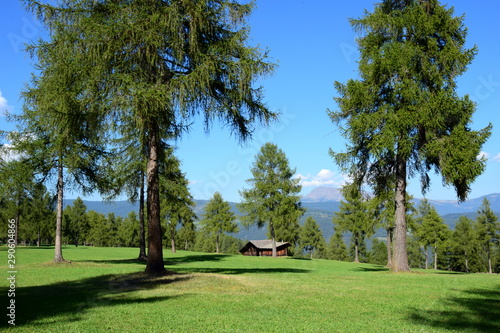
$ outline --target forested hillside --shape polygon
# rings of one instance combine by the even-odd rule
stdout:
[[[306,208],[306,212],[301,219],[300,224],[303,225],[308,216],[312,216],[317,222],[322,232],[325,239],[328,240],[334,233],[332,221],[335,212],[339,210],[340,201],[325,201],[321,198],[316,201],[309,200],[301,203]],[[462,215],[474,220],[477,214],[477,210],[481,203],[482,198],[475,198],[458,205],[455,201],[433,200],[428,201],[433,205],[452,231]],[[83,200],[88,210],[92,210],[105,215],[109,213],[113,213],[117,216],[125,218],[130,211],[138,211],[138,204],[133,204],[128,201],[114,201],[110,202],[94,201],[87,201]],[[243,240],[260,239],[267,238],[265,228],[261,229],[254,226],[247,228],[241,227],[239,232],[232,235]],[[495,211],[497,216],[500,216],[500,194],[492,194],[485,197],[490,201],[492,210]],[[208,200],[195,200],[196,205],[194,211],[199,218],[203,212]],[[241,215],[235,203],[231,202],[230,204],[234,213],[239,216]],[[374,237],[386,237],[385,230],[379,229]],[[419,199],[414,199],[414,205],[417,206],[422,201]],[[70,199],[65,201],[65,205],[71,205],[73,201]]]

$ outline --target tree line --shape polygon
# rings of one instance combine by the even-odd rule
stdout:
[[[207,132],[215,119],[219,119],[242,141],[249,140],[256,125],[267,125],[280,117],[266,107],[261,87],[253,86],[258,78],[272,73],[276,67],[265,50],[249,45],[249,28],[246,20],[256,4],[231,1],[117,1],[71,0],[58,3],[25,0],[26,8],[37,16],[48,30],[48,39],[29,44],[28,49],[38,69],[22,93],[23,114],[12,117],[20,127],[8,135],[20,159],[19,174],[42,184],[55,179],[55,262],[65,262],[62,252],[63,232],[63,195],[68,186],[87,192],[97,191],[110,198],[124,192],[140,203],[139,226],[140,258],[147,258],[146,273],[164,274],[162,220],[168,221],[169,238],[173,248],[177,226],[191,225],[194,218],[190,211],[192,200],[186,191],[180,171],[167,169],[176,164],[168,162],[172,145],[188,131],[194,119],[203,117]],[[477,54],[476,46],[467,49],[465,19],[435,0],[413,1],[383,0],[360,18],[349,20],[359,36],[359,78],[335,83],[337,109],[326,111],[348,143],[344,152],[330,151],[332,158],[353,181],[349,191],[361,199],[363,185],[373,188],[379,209],[375,210],[353,201],[344,210],[345,219],[356,219],[373,211],[381,212],[373,220],[386,220],[388,264],[394,272],[408,271],[412,230],[411,220],[407,218],[411,209],[406,189],[408,179],[419,175],[424,193],[430,186],[429,171],[442,174],[443,183],[454,187],[460,202],[466,199],[473,181],[484,171],[486,160],[478,157],[482,146],[491,134],[491,125],[479,130],[471,130],[472,117],[477,105],[466,95],[461,98],[456,91],[458,79]],[[304,212],[298,199],[299,184],[278,148],[270,144],[263,147],[252,168],[251,188],[242,190],[243,225],[266,226],[276,254],[275,239],[285,239],[296,242],[298,238],[297,220]],[[31,184],[13,185],[5,181],[2,205],[13,199],[18,223],[22,229],[21,208],[30,197]],[[356,260],[360,260],[361,238],[369,236],[370,230],[352,230]],[[14,165],[1,161],[2,175]]]
[[[295,208],[294,217],[272,226],[276,228],[272,234],[268,223],[268,235],[292,243],[290,254],[296,257],[304,257],[369,263],[390,266],[392,214],[386,214],[387,207],[380,205],[380,198],[363,195],[350,185],[343,188],[344,199],[332,220],[335,232],[327,243],[314,217],[309,216],[301,227],[299,220],[304,211],[298,202],[288,208]],[[500,272],[500,229],[497,217],[491,209],[489,202],[485,197],[475,220],[461,216],[454,230],[450,230],[434,207],[425,199],[416,207],[411,207],[407,217],[409,222],[408,247],[409,266],[413,268],[429,268],[465,272]],[[169,188],[171,192],[161,192],[171,200],[162,200],[162,240],[173,253],[178,248],[195,251],[236,254],[245,242],[229,234],[238,232],[239,228],[254,223],[244,216],[238,218],[231,210],[229,202],[225,201],[220,193],[216,192],[206,205],[203,214],[198,218],[193,212],[194,204],[190,199],[187,183],[179,169],[180,164],[173,155],[169,159],[171,174],[168,187],[163,179],[164,191]],[[78,246],[125,247],[140,247],[140,222],[136,212],[132,211],[124,218],[111,213],[106,215],[88,210],[83,201],[79,197],[63,209],[62,243]],[[21,245],[52,244],[54,239],[51,227],[55,212],[54,198],[39,184],[31,189],[31,196],[23,197],[23,205],[4,204],[0,211],[3,215],[18,214],[23,217],[19,235]],[[277,159],[283,161],[282,169],[288,172],[273,174],[276,178],[274,182],[263,181],[253,185],[273,184],[275,193],[282,182],[293,181],[285,154],[275,145],[269,143],[263,146],[256,160],[253,171],[258,174],[271,172],[262,165]],[[377,228],[385,228],[389,231],[386,239],[372,238]],[[172,210],[172,202],[182,202],[182,197],[188,204],[183,215],[179,205]],[[274,200],[280,205],[284,196],[274,196]],[[176,216],[186,216],[190,219],[172,221]],[[283,206],[279,213],[271,216],[278,217],[284,210]],[[172,193],[182,193],[181,198],[177,197]],[[346,234],[351,243],[344,242]],[[371,240],[371,251],[366,245]],[[271,214],[268,210],[261,214]],[[22,211],[17,213],[14,207]]]
[[[408,221],[408,259],[410,268],[427,268],[464,272],[479,272],[496,273],[500,272],[500,224],[497,217],[490,207],[489,201],[485,197],[474,221],[464,215],[460,217],[453,231],[451,230],[433,206],[425,199],[416,207],[411,207],[406,217]],[[392,231],[394,224],[393,220],[383,220],[384,212],[373,208],[380,208],[378,198],[364,199],[358,196],[348,197],[341,204],[340,209],[333,219],[336,232],[330,241],[331,249],[337,249],[341,254],[332,259],[350,258],[355,262],[366,262],[384,265],[390,268],[393,242],[391,240]],[[386,228],[388,236],[383,239],[376,238],[372,240],[371,251],[367,251],[366,241],[374,235],[377,228]],[[341,241],[341,235],[346,232],[350,233],[350,250],[346,251]],[[356,207],[354,214],[350,211],[351,207]]]

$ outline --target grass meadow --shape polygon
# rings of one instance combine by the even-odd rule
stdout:
[[[500,332],[500,276],[483,274],[461,274],[437,271],[416,271],[411,273],[395,274],[381,266],[322,260],[233,256],[180,251],[174,255],[164,249],[166,268],[175,273],[160,278],[149,278],[143,274],[145,264],[136,260],[138,248],[118,248],[68,247],[63,249],[64,258],[72,262],[67,264],[52,264],[53,247],[29,248],[18,247],[16,254],[16,328],[7,323],[8,281],[1,284],[3,311],[0,330],[23,332],[451,332]],[[4,275],[7,276],[7,249],[4,245],[0,250],[4,263]]]

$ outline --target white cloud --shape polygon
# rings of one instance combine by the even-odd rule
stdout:
[[[8,102],[5,97],[4,98],[0,89],[0,116],[5,116],[7,112],[10,113],[13,111],[13,106],[9,105]]]
[[[296,179],[298,178],[302,180],[308,179],[312,176],[310,174],[304,175],[303,175],[299,173],[299,174],[294,175],[292,178]]]
[[[482,151],[481,151],[477,157],[479,159],[483,159],[488,160],[490,156],[490,154],[486,152]]]
[[[307,176],[303,176],[300,174],[296,175],[295,179],[300,177],[301,181],[298,183],[304,187],[332,186],[341,188],[348,180],[348,176],[340,174],[326,169],[321,169],[318,174],[312,177],[308,174]]]
[[[19,160],[21,156],[16,152],[12,150],[13,146],[10,144],[5,144],[2,146],[0,146],[0,160],[2,160],[6,162],[9,162],[15,160]]]
[[[321,171],[317,174],[316,178],[322,180],[328,180],[335,176],[335,173],[329,170],[325,169],[321,169]]]
[[[500,162],[500,153],[498,153],[494,158],[493,156],[493,160],[499,162]]]

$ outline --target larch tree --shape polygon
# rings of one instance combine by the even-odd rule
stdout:
[[[251,185],[251,188],[240,191],[243,201],[238,207],[242,213],[246,214],[241,219],[243,224],[247,226],[255,224],[261,229],[267,222],[268,228],[268,234],[272,241],[272,256],[277,257],[276,246],[276,240],[278,235],[276,234],[277,224],[286,223],[293,223],[293,218],[298,220],[305,210],[301,207],[299,194],[301,190],[300,179],[294,178],[295,170],[290,168],[288,159],[285,154],[277,145],[268,142],[262,146],[259,152],[256,156],[251,171],[253,178],[248,179],[247,183]],[[287,239],[278,239],[284,241],[290,241]],[[286,219],[282,218],[285,216],[289,217]]]
[[[386,244],[384,244],[384,242],[379,240],[378,238],[374,238],[372,242],[371,250],[369,254],[368,262],[372,264],[383,265],[387,263],[388,259],[387,255],[388,255]]]
[[[89,223],[88,218],[86,212],[87,208],[82,199],[79,197],[73,201],[73,205],[69,205],[65,208],[63,213],[64,227],[64,234],[76,247],[80,244],[84,243],[86,237],[88,232],[89,227]]]
[[[118,237],[122,246],[130,247],[134,247],[138,246],[140,242],[139,237],[140,239],[140,227],[136,211],[131,211],[123,221],[119,227],[118,233]],[[140,257],[137,259],[142,260]]]
[[[15,217],[15,224],[16,228],[15,233],[15,244],[18,244],[20,230],[21,220],[25,218],[29,214],[30,202],[33,198],[32,194],[36,186],[34,179],[34,175],[33,170],[25,159],[18,160],[4,161],[0,159],[0,204],[5,210],[9,212],[9,220]]]
[[[428,247],[431,246],[434,254],[434,269],[437,269],[438,259],[438,248],[443,245],[446,240],[451,237],[451,232],[446,224],[435,208],[429,204],[427,200],[421,202],[420,210],[420,222],[417,228],[416,233],[418,240],[423,244],[426,255],[426,270],[428,267]]]
[[[328,111],[331,118],[348,142],[346,152],[330,152],[336,162],[358,184],[366,183],[372,186],[376,195],[394,182],[395,200],[395,230],[392,272],[409,271],[406,243],[407,228],[406,213],[406,191],[408,178],[419,174],[423,193],[430,188],[429,172],[433,171],[441,175],[444,184],[453,186],[460,201],[464,201],[469,193],[471,183],[485,169],[485,159],[478,158],[482,145],[490,135],[491,125],[479,131],[471,130],[470,125],[476,105],[468,96],[460,97],[456,91],[458,78],[472,61],[477,52],[476,47],[466,49],[466,30],[463,16],[455,17],[453,9],[440,4],[438,0],[385,0],[377,4],[373,12],[366,12],[362,18],[349,20],[351,24],[361,37],[357,40],[360,53],[359,68],[359,79],[349,79],[345,84],[336,81],[338,111]]]
[[[309,251],[311,260],[315,251],[324,251],[326,246],[323,235],[315,219],[311,216],[306,218],[304,225],[301,227],[300,238],[300,244],[302,249]]]
[[[374,234],[376,221],[373,217],[373,213],[368,202],[363,196],[362,192],[352,184],[345,186],[342,191],[345,199],[341,201],[338,212],[336,212],[332,220],[337,231],[344,232],[348,232],[352,233],[351,240],[354,246],[354,262],[360,262],[359,257],[361,245],[363,246],[365,238],[369,238]]]
[[[297,201],[296,196],[286,196],[281,202],[276,212],[276,217],[273,222],[274,226],[276,240],[289,242],[292,246],[296,246],[299,244],[301,228],[299,222],[305,211]],[[288,251],[293,251],[291,246]]]
[[[101,129],[102,116],[88,100],[81,97],[88,88],[80,81],[92,67],[79,62],[76,56],[80,50],[77,45],[71,43],[74,37],[74,30],[69,29],[64,32],[54,28],[51,32],[51,42],[40,41],[28,47],[30,54],[36,62],[37,74],[32,76],[31,80],[22,93],[23,103],[23,114],[11,118],[18,122],[18,130],[11,133],[13,144],[17,152],[27,157],[28,165],[38,177],[37,181],[46,182],[55,177],[57,194],[54,262],[63,262],[61,237],[63,214],[63,199],[65,187],[79,188],[86,194],[105,187],[105,179],[102,175],[102,159],[105,155],[105,143],[106,137]],[[100,104],[102,100],[93,99],[93,103]]]
[[[478,211],[478,214],[476,218],[476,228],[479,242],[482,244],[482,249],[485,251],[488,270],[489,275],[493,273],[492,263],[492,259],[493,251],[494,247],[499,245],[500,237],[500,227],[497,216],[495,214],[491,209],[489,200],[487,198],[483,198],[483,202]]]
[[[68,42],[79,47],[78,57],[80,64],[94,68],[82,80],[87,88],[83,97],[90,101],[99,101],[108,123],[130,124],[143,132],[146,145],[146,179],[148,231],[148,256],[146,270],[147,274],[159,274],[165,272],[163,259],[159,187],[159,164],[162,159],[162,143],[168,139],[173,127],[188,124],[199,114],[203,116],[207,131],[214,119],[220,119],[241,141],[250,138],[255,123],[265,124],[278,116],[264,106],[262,89],[254,86],[256,79],[273,71],[275,65],[267,61],[267,53],[248,45],[249,29],[246,20],[254,7],[253,3],[241,4],[232,0],[172,1],[139,0],[135,1],[85,0],[64,1],[61,6],[41,5],[36,0],[25,0],[29,9],[36,12],[43,22],[51,28],[59,28],[65,31],[78,31],[78,38]]]
[[[36,183],[33,189],[31,198],[28,205],[27,219],[29,222],[30,240],[36,239],[37,247],[40,247],[43,239],[47,241],[53,237],[52,233],[55,209],[55,198],[47,189],[43,183]]]
[[[209,234],[215,236],[216,253],[220,253],[220,238],[223,233],[232,233],[237,232],[239,228],[236,222],[236,215],[231,211],[231,207],[228,202],[224,200],[222,196],[219,192],[215,192],[214,194],[205,207],[203,217],[200,223],[203,229]]]
[[[327,258],[331,260],[346,261],[348,260],[347,248],[342,236],[342,232],[335,229],[335,233],[331,237],[327,246]]]
[[[175,242],[177,230],[177,226],[192,223],[196,218],[193,208],[195,204],[188,188],[188,181],[185,174],[181,170],[181,166],[180,162],[175,155],[172,148],[168,147],[164,149],[163,160],[160,165],[160,192],[161,198],[160,202],[162,219],[167,224],[165,229],[168,239],[170,240],[172,253],[176,253],[176,244]]]
[[[185,221],[181,227],[178,231],[177,235],[178,235],[179,242],[184,244],[184,250],[188,250],[193,248],[195,244],[196,238],[196,227],[194,223],[195,222]]]
[[[458,259],[460,264],[463,264],[463,268],[466,273],[470,272],[470,262],[474,252],[475,248],[476,240],[476,236],[474,232],[473,225],[474,222],[466,216],[460,216],[459,220],[456,225],[452,237],[453,250],[454,254]]]

